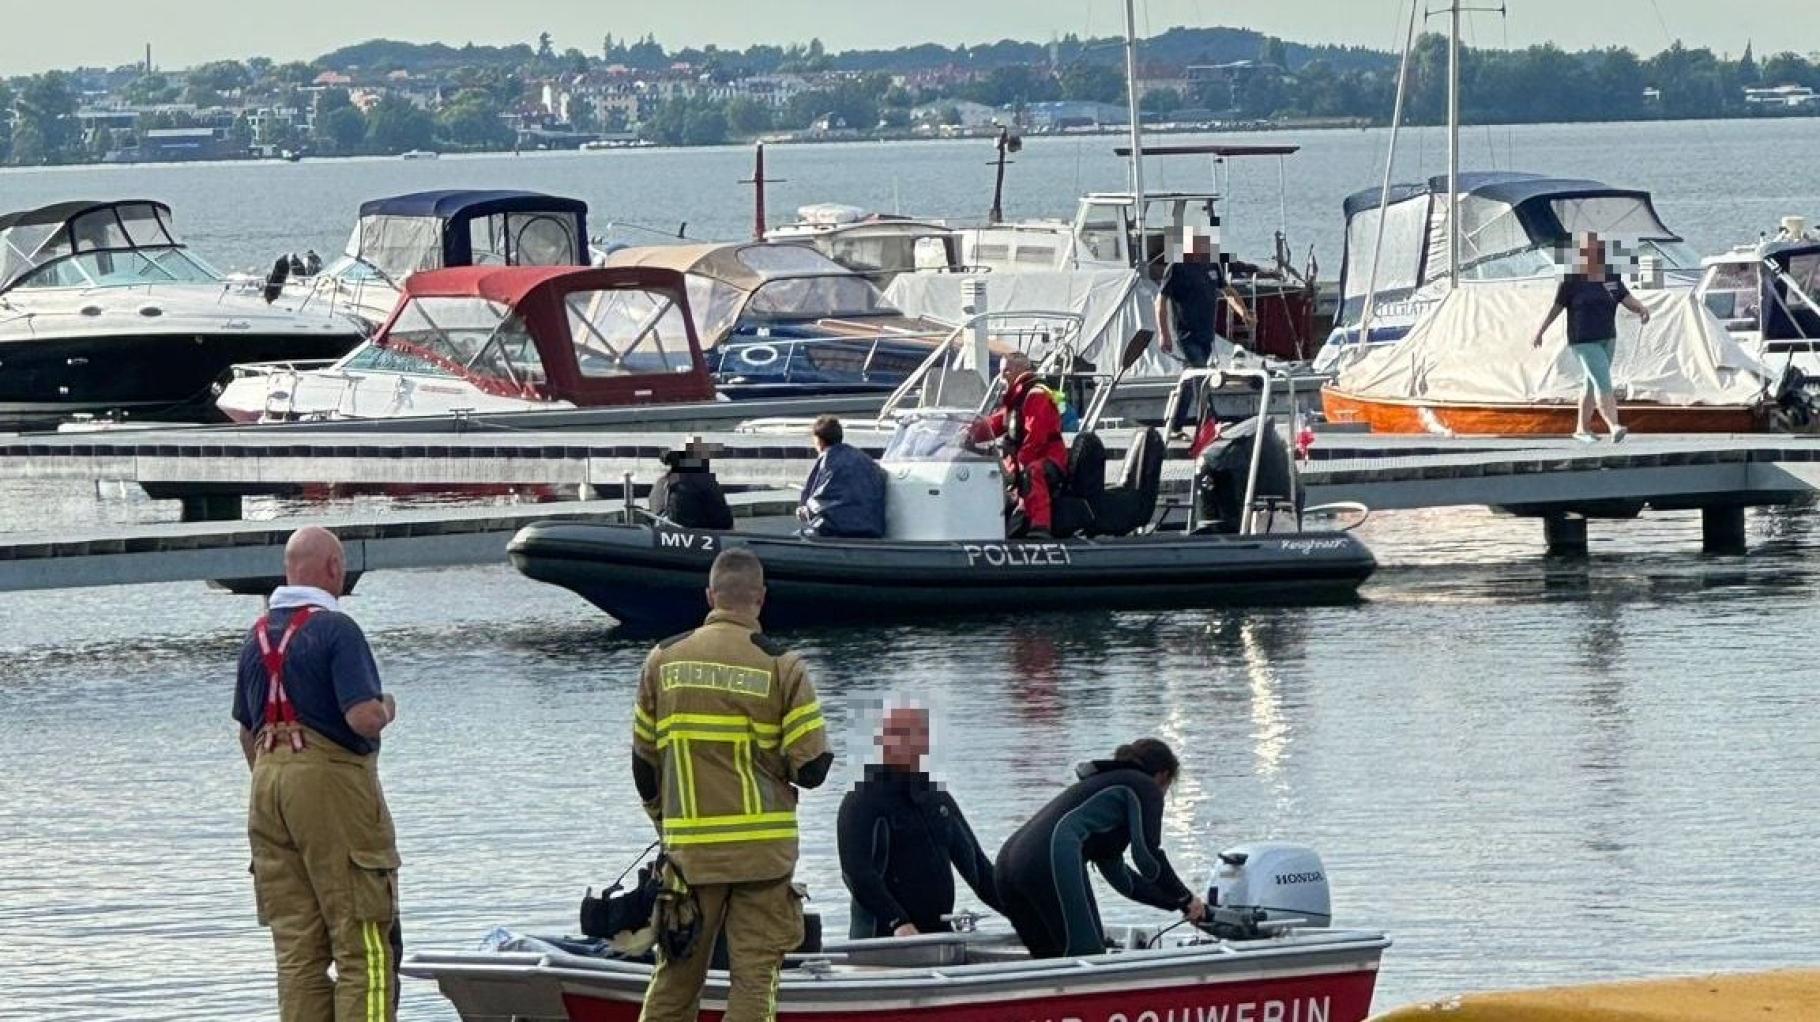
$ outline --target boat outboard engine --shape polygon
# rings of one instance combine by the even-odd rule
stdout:
[[[1305,498],[1289,459],[1289,448],[1268,417],[1248,419],[1228,428],[1200,454],[1196,469],[1194,495],[1198,527],[1225,534],[1240,532],[1245,518],[1245,497],[1255,444],[1262,443],[1263,447],[1253,502],[1282,508],[1285,513],[1298,517]]]
[[[1327,875],[1319,854],[1307,846],[1278,842],[1262,842],[1239,846],[1219,853],[1220,864],[1206,899],[1210,911],[1206,930],[1226,939],[1254,939],[1286,927],[1328,927],[1331,922],[1331,901]]]

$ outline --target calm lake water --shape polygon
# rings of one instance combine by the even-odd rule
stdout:
[[[1338,922],[1390,931],[1378,1007],[1496,986],[1811,963],[1820,957],[1820,918],[1801,910],[1820,825],[1814,806],[1820,719],[1806,639],[1820,629],[1820,519],[1806,510],[1753,514],[1749,558],[1701,557],[1697,517],[1679,515],[1595,526],[1592,561],[1545,561],[1537,524],[1463,511],[1380,515],[1362,533],[1385,565],[1357,606],[1300,610],[1081,614],[793,634],[831,711],[848,784],[870,748],[860,707],[890,694],[919,696],[937,709],[940,772],[992,847],[1068,780],[1072,764],[1145,732],[1174,742],[1188,769],[1170,804],[1166,842],[1185,878],[1204,886],[1219,848],[1252,838],[1298,839],[1321,849],[1333,874]],[[257,603],[187,584],[0,596],[0,1019],[270,1019],[270,943],[254,925],[243,828],[246,778],[228,716],[233,658]],[[401,706],[382,764],[401,839],[406,943],[416,948],[468,946],[493,926],[568,929],[583,888],[608,882],[650,838],[626,769],[630,697],[647,644],[619,638],[592,607],[502,568],[374,574],[351,600]],[[0,208],[84,195],[144,194],[172,201],[195,244],[223,265],[252,267],[277,250],[338,245],[361,198],[430,186],[522,186],[581,195],[609,218],[737,237],[747,222],[743,150],[0,173]],[[1590,175],[1654,188],[1664,217],[1707,251],[1747,238],[1785,212],[1820,213],[1820,120],[1757,123],[1526,128],[1475,133],[1469,162]],[[831,199],[932,213],[969,213],[989,201],[982,143],[774,149],[775,207]],[[1371,181],[1381,133],[1312,133],[1288,168],[1290,237],[1336,263],[1338,197]],[[1034,141],[1012,172],[1014,212],[1066,214],[1077,189],[1120,186],[1110,139]],[[0,530],[167,517],[171,510],[111,487],[0,484]],[[804,875],[834,930],[846,916],[832,842],[837,791],[806,796]],[[1240,240],[1263,237],[1277,224],[1275,164],[1238,171]],[[429,985],[406,984],[406,1018],[453,1018]],[[1158,163],[1162,183],[1187,188],[1206,170]],[[1155,915],[1102,894],[1109,917],[1144,922]],[[1424,144],[1427,172],[1440,169],[1439,146]]]

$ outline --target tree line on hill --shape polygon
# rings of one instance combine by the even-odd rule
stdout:
[[[1053,99],[1122,103],[1125,88],[1119,40],[1064,37],[1048,44],[1009,41],[970,47],[917,46],[829,53],[818,40],[787,46],[666,49],[653,38],[603,40],[596,55],[558,47],[546,32],[533,45],[457,47],[378,40],[343,48],[311,62],[276,63],[266,58],[208,63],[179,74],[143,71],[118,90],[116,100],[136,105],[242,109],[228,133],[231,143],[329,154],[390,153],[419,148],[504,149],[517,141],[507,116],[525,106],[537,82],[618,65],[655,72],[686,64],[690,76],[723,82],[760,74],[803,73],[819,84],[778,108],[750,99],[679,98],[655,105],[639,128],[644,137],[667,144],[711,144],[829,120],[862,131],[908,127],[912,109],[968,101],[1012,109]],[[1794,85],[1820,89],[1820,64],[1786,51],[1759,61],[1749,48],[1736,59],[1677,43],[1645,59],[1625,47],[1568,52],[1548,43],[1515,50],[1463,49],[1462,116],[1472,124],[1735,117],[1761,112],[1744,98],[1748,87]],[[1139,98],[1144,110],[1162,117],[1179,112],[1230,119],[1341,118],[1387,123],[1396,91],[1397,55],[1360,48],[1305,46],[1243,30],[1175,28],[1142,43],[1147,80],[1183,75],[1180,88],[1152,88]],[[0,163],[27,165],[94,160],[133,132],[84,130],[77,116],[82,89],[73,73],[54,71],[0,82]],[[1407,117],[1414,124],[1440,124],[1446,112],[1446,39],[1425,34],[1412,55]],[[436,81],[436,99],[426,105],[393,92],[361,110],[346,89],[314,85],[325,69],[379,78],[397,70]],[[281,118],[265,118],[256,137],[247,109],[312,109],[310,133]],[[194,126],[194,115],[177,109],[144,114],[135,129]],[[570,127],[579,131],[625,129],[581,114]],[[913,88],[893,84],[893,75],[910,76]]]

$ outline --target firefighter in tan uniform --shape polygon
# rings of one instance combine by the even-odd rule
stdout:
[[[276,954],[278,995],[282,1022],[388,1022],[397,1018],[397,968],[401,950],[396,883],[398,860],[393,825],[380,787],[377,766],[380,733],[396,716],[392,696],[381,691],[376,665],[360,627],[337,607],[345,579],[343,548],[332,534],[313,526],[294,533],[285,550],[287,584],[275,591],[241,652],[234,710],[244,752],[253,772],[248,825],[258,917],[271,931]]]
[[[721,553],[711,568],[708,598],[713,609],[702,628],[665,641],[646,659],[634,712],[633,771],[639,793],[659,829],[672,883],[684,883],[699,907],[699,933],[685,954],[676,957],[662,950],[645,999],[641,1022],[694,1022],[716,937],[724,931],[729,955],[730,987],[724,1022],[767,1022],[775,1017],[778,974],[784,955],[803,941],[802,909],[791,879],[798,856],[797,789],[821,786],[832,763],[821,709],[800,659],[761,636],[758,617],[764,599],[763,568],[752,552],[736,548]]]

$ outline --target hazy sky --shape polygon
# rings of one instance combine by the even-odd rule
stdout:
[[[1041,40],[1060,33],[1107,35],[1121,30],[1123,4],[1117,0],[563,0],[300,0],[288,4],[247,0],[83,0],[69,4],[40,0],[0,0],[0,76],[82,65],[112,65],[136,60],[149,41],[160,67],[181,67],[208,60],[262,54],[281,59],[306,59],[349,43],[380,37],[427,41],[502,43],[533,40],[540,31],[551,31],[558,45],[596,51],[604,35],[638,36],[650,31],[668,46],[714,43],[726,47],[820,37],[829,48],[890,47],[916,42],[973,43],[1009,37]],[[1647,54],[1676,38],[1734,53],[1752,40],[1759,55],[1781,49],[1820,51],[1820,17],[1812,0],[1510,0],[1508,21],[1493,14],[1471,15],[1466,40],[1480,46],[1522,45],[1551,40],[1568,49],[1623,43]],[[1301,41],[1357,44],[1386,49],[1398,44],[1405,0],[1138,0],[1139,31],[1154,33],[1174,25],[1247,27]]]

